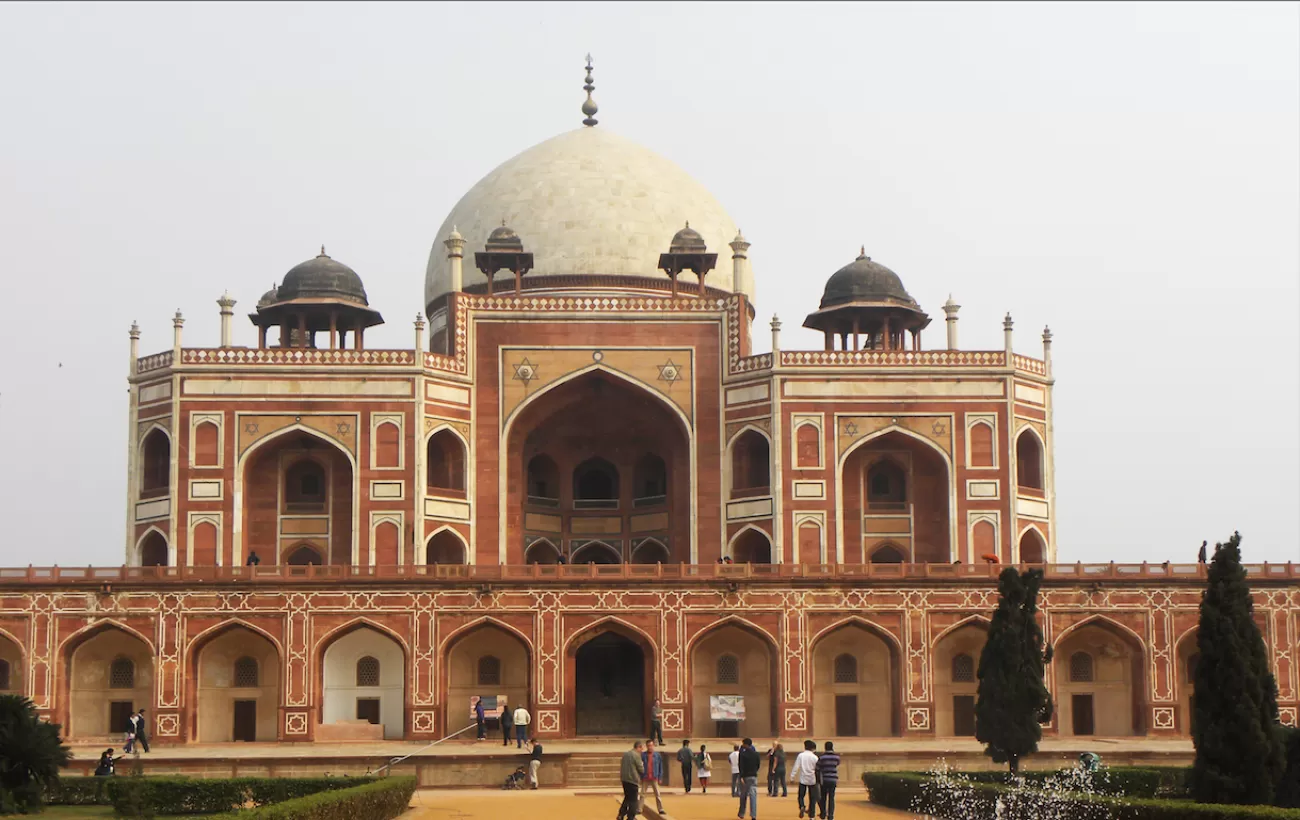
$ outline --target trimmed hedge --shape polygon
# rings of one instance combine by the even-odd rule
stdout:
[[[108,797],[116,812],[123,817],[159,815],[212,814],[253,806],[259,807],[329,791],[336,791],[374,782],[378,778],[370,777],[281,778],[221,778],[207,779],[182,777],[120,776],[109,778],[82,778],[108,781]]]
[[[1099,793],[1141,798],[1190,798],[1190,769],[1182,767],[1108,767],[1100,770],[1093,778],[1093,788]],[[1003,770],[962,772],[962,777],[972,782],[1009,785],[1009,773]],[[1028,783],[1041,784],[1049,777],[1060,774],[1055,770],[1021,771],[1020,776]]]
[[[108,783],[113,778],[101,777],[65,776],[47,784],[44,793],[44,801],[46,805],[109,805],[111,801],[108,794]]]
[[[1058,808],[1069,810],[1069,816],[1114,818],[1118,820],[1300,820],[1300,810],[1260,806],[1247,806],[1197,803],[1189,800],[1078,795],[1059,799]],[[871,802],[897,809],[924,812],[939,817],[949,816],[955,810],[964,818],[974,817],[993,818],[997,800],[1012,795],[1014,790],[1002,784],[972,781],[960,788],[960,794],[942,796],[928,794],[922,785],[933,779],[927,775],[907,772],[866,772],[863,777]],[[1004,817],[1019,817],[1015,807],[1004,800]]]
[[[415,777],[388,777],[378,781],[345,789],[322,792],[264,807],[218,815],[207,820],[361,820],[392,820],[407,811],[416,785]]]

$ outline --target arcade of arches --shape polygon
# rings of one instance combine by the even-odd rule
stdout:
[[[255,551],[265,564],[352,564],[352,543],[353,471],[349,459],[340,448],[306,432],[294,432],[269,441],[251,454],[244,469],[243,526],[245,552]]]
[[[950,545],[949,472],[943,456],[931,446],[899,432],[888,432],[856,448],[846,459],[843,470],[845,563],[893,562],[900,558],[913,563],[946,563],[952,560]],[[885,545],[890,548],[888,552],[878,552]]]
[[[689,443],[682,422],[658,397],[617,377],[595,370],[550,390],[525,407],[511,425],[507,446],[506,506],[509,531],[522,533],[529,563],[551,563],[551,550],[573,563],[667,562],[688,560],[690,537]],[[659,547],[638,560],[639,548],[649,538]],[[550,549],[537,549],[537,541],[544,540]],[[599,549],[583,548],[587,543],[599,543]]]

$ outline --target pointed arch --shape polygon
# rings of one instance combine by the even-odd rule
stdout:
[[[183,663],[188,664],[206,644],[229,631],[237,629],[246,629],[268,640],[275,649],[278,657],[282,660],[285,656],[282,643],[277,637],[265,629],[238,617],[232,617],[206,628],[190,638],[183,653]]]
[[[1032,424],[1025,424],[1017,431],[1014,444],[1016,468],[1016,487],[1045,492],[1046,487],[1046,444]]]
[[[714,725],[708,709],[710,694],[731,694],[746,697],[745,732],[755,736],[771,734],[779,724],[778,708],[782,654],[774,637],[756,623],[739,616],[726,616],[711,623],[689,637],[680,654],[686,665],[688,690],[692,703],[689,709],[693,731],[710,736],[727,727]],[[734,657],[737,676],[730,682],[718,680],[719,662],[725,655]],[[728,673],[733,668],[729,660],[721,664]]]
[[[588,633],[594,633],[592,637],[606,631],[613,631],[641,646],[644,652],[651,658],[655,657],[655,642],[646,632],[631,623],[613,615],[607,615],[581,628],[568,638],[565,644],[565,653],[570,657],[576,654],[577,649],[589,639],[578,640]]]
[[[211,738],[215,728],[217,743],[228,736],[223,733],[230,727],[226,721],[209,720],[209,712],[215,710],[219,713],[231,707],[229,691],[215,691],[210,679],[205,685],[202,674],[203,655],[210,645],[228,635],[243,631],[262,639],[271,649],[272,655],[266,664],[258,663],[257,687],[266,689],[266,702],[255,705],[254,731],[258,740],[271,741],[277,739],[278,709],[285,701],[287,677],[283,672],[286,655],[281,641],[269,631],[237,616],[206,628],[189,640],[182,653],[182,668],[185,672],[183,686],[190,714],[184,734],[191,740],[199,741],[206,736]],[[249,646],[246,636],[242,648],[256,663],[259,650]],[[208,701],[213,696],[224,703],[224,708]]]
[[[734,615],[727,615],[702,628],[694,636],[690,637],[682,651],[683,656],[688,657],[695,645],[710,633],[729,626],[735,626],[751,633],[763,640],[775,654],[773,658],[779,658],[779,646],[776,639],[760,626],[742,616]]]
[[[107,712],[105,702],[130,701],[130,709],[154,706],[158,654],[154,643],[146,635],[122,622],[110,618],[86,625],[72,633],[58,645],[56,655],[65,673],[55,675],[56,696],[54,700],[59,722],[69,738],[97,737],[124,729],[124,714]],[[129,689],[117,689],[111,686],[111,662],[124,658],[133,664],[133,686]],[[103,670],[102,677],[92,673],[88,679],[78,673],[83,663],[90,670]]]
[[[150,566],[176,566],[173,544],[167,534],[158,525],[149,525],[136,541],[134,546],[132,559],[135,566],[144,566],[144,548],[146,540],[155,535],[161,538],[166,551],[166,560],[161,564],[150,564]]]
[[[1032,523],[1023,527],[1017,539],[1018,564],[1043,564],[1048,562],[1048,547],[1046,538],[1038,527]]]
[[[469,485],[470,444],[461,433],[448,422],[433,427],[424,437],[426,491],[435,490],[450,492],[462,498]],[[459,452],[452,451],[452,445],[459,446]],[[438,450],[435,459],[435,446]]]
[[[1054,635],[1051,644],[1055,649],[1069,635],[1079,629],[1090,625],[1103,627],[1134,645],[1145,658],[1145,640],[1129,627],[1102,613],[1094,613],[1080,621],[1067,627],[1058,634]]]
[[[727,475],[726,498],[736,500],[738,491],[746,496],[764,495],[753,491],[766,489],[769,495],[772,490],[773,462],[772,456],[774,443],[770,434],[755,424],[746,423],[730,438],[725,449],[724,466]],[[756,438],[762,442],[764,452],[742,453],[737,448],[743,446],[751,448]],[[765,482],[758,482],[760,470],[765,477]]]
[[[619,379],[644,391],[671,411],[678,418],[689,438],[692,427],[691,421],[681,409],[664,395],[649,384],[628,374],[611,368],[602,364],[594,364],[566,374],[561,378],[536,390],[512,410],[503,424],[502,440],[506,439],[513,423],[525,408],[549,392],[593,372],[598,372]]]
[[[542,537],[533,541],[526,546],[524,550],[524,558],[525,564],[537,563],[540,564],[551,564],[558,563],[563,554],[558,546],[548,538]],[[530,556],[535,547],[540,551],[544,549],[549,549],[553,554],[554,561],[532,560],[541,556]]]
[[[660,561],[646,561],[647,564],[660,563],[668,564],[671,558],[671,553],[666,544],[654,537],[646,537],[638,543],[633,549],[630,556],[630,563],[638,563],[638,557],[644,548],[657,549],[664,560]]]
[[[966,626],[975,626],[987,632],[991,624],[991,620],[987,617],[982,615],[972,614],[960,620],[954,624],[944,629],[933,638],[931,642],[931,648],[935,647],[948,635]]]
[[[731,558],[733,562],[737,561],[735,550],[737,542],[747,533],[752,531],[761,535],[768,545],[768,561],[753,561],[749,563],[775,563],[775,553],[774,540],[772,535],[757,525],[751,523],[743,526],[729,539],[724,555]]]
[[[845,492],[844,469],[852,454],[876,439],[895,433],[921,443],[938,455],[945,467],[947,476],[949,561],[954,558],[958,542],[957,515],[956,471],[953,458],[934,441],[895,423],[855,440],[836,458],[835,473],[836,492],[835,497],[835,514],[837,563],[844,563],[844,514]]]
[[[470,551],[468,542],[458,530],[449,525],[442,525],[425,539],[424,552],[425,564],[433,564],[437,563],[454,565],[459,564],[468,564]],[[461,553],[461,560],[433,561],[435,546],[442,546],[445,550],[446,542],[453,538],[459,546]],[[435,557],[444,558],[449,557],[444,553]],[[435,545],[435,540],[442,540],[443,544]],[[445,535],[450,532],[450,537]]]
[[[156,422],[149,425],[140,437],[137,452],[138,476],[137,497],[166,495],[170,487],[172,455],[175,447],[171,431],[161,424]]]
[[[904,650],[901,641],[884,627],[868,619],[858,615],[850,615],[839,619],[815,633],[809,640],[809,649],[813,649],[823,638],[841,627],[849,625],[858,625],[876,634],[887,642],[901,655]]]
[[[485,615],[457,628],[441,639],[439,646],[440,653],[445,653],[457,642],[475,630],[486,626],[495,627],[511,634],[523,642],[531,655],[534,650],[534,644],[530,637],[517,628],[493,616]]]
[[[623,564],[623,556],[619,549],[603,541],[593,540],[585,543],[575,549],[571,550],[570,560],[572,564],[595,563],[581,560],[579,556],[588,551],[603,552],[612,557],[613,561],[608,563]]]
[[[813,731],[822,734],[900,736],[904,729],[903,704],[905,695],[903,674],[907,655],[900,640],[888,630],[871,620],[854,614],[836,620],[816,632],[809,640],[806,660],[813,675]],[[883,716],[858,714],[855,725],[840,727],[831,697],[836,692],[856,695],[860,704],[877,704],[882,700],[888,703],[888,723],[883,722]],[[833,659],[847,648],[856,656],[876,661],[865,665],[866,671],[883,667],[883,675],[861,675],[849,690],[838,688],[833,676]],[[869,636],[867,640],[851,638],[855,629]],[[879,641],[886,657],[881,658],[880,649],[871,645],[870,638]]]
[[[413,662],[413,653],[405,638],[390,628],[366,617],[356,617],[328,632],[317,642],[313,652],[316,663],[315,680],[321,694],[321,727],[344,721],[367,718],[373,723],[382,725],[385,739],[402,739],[408,730],[410,717],[406,704]],[[378,667],[379,678],[376,686],[357,678],[357,663],[364,658],[371,658]],[[361,698],[371,702],[378,700],[377,713],[363,714],[358,708]]]
[[[100,633],[115,629],[119,630],[143,642],[148,648],[152,656],[158,657],[154,643],[142,633],[115,619],[109,618],[86,625],[75,631],[61,642],[59,646],[59,653],[64,656],[65,660],[70,659],[71,655],[79,646]]]
[[[395,641],[403,651],[405,663],[409,665],[412,653],[409,645],[405,638],[393,630],[365,616],[358,616],[330,630],[317,641],[315,654],[319,665],[330,645],[353,631],[367,627],[374,630]]]

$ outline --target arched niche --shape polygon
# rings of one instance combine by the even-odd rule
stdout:
[[[331,640],[323,652],[322,673],[322,724],[331,724],[343,721],[367,720],[383,725],[383,737],[390,740],[403,738],[405,730],[405,654],[400,644],[387,634],[369,626],[360,625]],[[368,673],[377,666],[374,677],[358,674],[359,670]]]
[[[731,443],[731,495],[732,499],[765,496],[771,494],[771,448],[767,437],[755,429],[749,428],[742,431]]]
[[[171,453],[171,441],[167,433],[159,427],[154,427],[146,435],[141,445],[141,455],[139,488],[141,498],[162,496],[168,494],[170,483]]]
[[[553,565],[559,563],[560,552],[557,546],[547,539],[540,538],[533,541],[525,548],[525,564],[538,564]]]
[[[495,705],[499,706],[502,696],[511,709],[522,704],[527,705],[531,684],[531,655],[525,642],[515,633],[492,622],[483,622],[456,634],[445,650],[446,698],[446,730],[453,732],[473,723],[472,699],[476,697],[497,698]]]
[[[812,652],[813,676],[813,728],[816,733],[831,737],[887,737],[899,734],[901,709],[899,705],[898,664],[892,644],[862,624],[851,622],[833,629],[818,638]]]
[[[1041,494],[1044,489],[1044,463],[1042,443],[1032,427],[1025,427],[1016,438],[1017,483],[1019,488],[1033,491]]]
[[[233,625],[206,638],[193,654],[196,673],[196,707],[194,739],[202,743],[231,742],[267,742],[277,740],[280,699],[280,657],[275,645],[258,631],[239,625]]]
[[[840,471],[843,502],[844,562],[867,563],[873,550],[885,540],[897,544],[913,563],[947,563],[951,561],[952,492],[950,470],[944,453],[931,444],[909,433],[893,429],[865,439],[842,459]]]
[[[447,427],[436,432],[429,437],[426,448],[426,464],[427,490],[430,495],[446,496],[463,498],[467,487],[467,455],[465,443]]]
[[[733,563],[740,564],[771,564],[773,558],[771,541],[767,534],[756,528],[751,527],[743,530],[733,539],[730,549],[730,553]]]
[[[574,728],[578,736],[600,736],[607,735],[642,736],[648,729],[647,711],[654,692],[654,655],[652,645],[639,633],[618,623],[605,623],[592,628],[574,638],[566,648],[573,670],[572,689],[567,692],[566,702],[574,705]]]
[[[425,559],[427,564],[459,565],[467,563],[466,547],[464,543],[456,533],[449,529],[443,529],[431,536],[427,542]]]
[[[933,649],[933,675],[935,695],[935,730],[938,737],[974,737],[974,709],[978,688],[978,664],[987,636],[987,625],[982,621],[971,621],[943,635]]]
[[[1057,641],[1053,663],[1056,680],[1056,707],[1060,736],[1137,737],[1145,733],[1144,716],[1145,670],[1143,648],[1128,632],[1106,620],[1095,619],[1071,630]],[[1092,671],[1090,677],[1080,674],[1086,667]],[[1087,664],[1082,663],[1078,656],[1089,658]]]
[[[654,539],[646,539],[634,547],[630,563],[648,565],[669,563],[670,555],[666,546]]]
[[[695,640],[690,649],[691,699],[693,733],[701,736],[732,737],[768,737],[778,724],[775,713],[778,697],[776,651],[772,641],[752,627],[732,621],[724,623],[707,631]],[[714,695],[738,695],[744,698],[746,718],[738,724],[714,721],[710,715],[710,697]],[[733,667],[731,661],[718,662],[728,655],[734,657],[735,677],[728,674]]]
[[[141,539],[138,545],[139,562],[141,566],[167,566],[171,563],[169,559],[170,551],[166,537],[156,529],[150,529]]]
[[[1042,564],[1046,562],[1047,556],[1047,544],[1037,529],[1033,527],[1028,527],[1021,536],[1019,544],[1020,564]]]
[[[603,542],[589,542],[573,549],[571,557],[571,563],[577,565],[592,563],[593,564],[609,565],[622,563],[622,557],[617,548]]]
[[[66,730],[68,738],[98,739],[107,736],[118,738],[125,732],[129,715],[141,708],[148,710],[153,706],[154,672],[153,653],[150,646],[131,632],[110,624],[83,634],[66,650],[68,659],[68,718]]]
[[[355,479],[350,455],[334,442],[306,429],[292,429],[261,441],[242,460],[241,472],[242,516],[242,554],[254,551],[265,560],[276,555],[282,565],[298,552],[301,545],[309,545],[317,551],[319,564],[352,564]]]

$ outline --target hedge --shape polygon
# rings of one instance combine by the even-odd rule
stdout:
[[[938,817],[951,816],[953,811],[959,811],[961,818],[994,818],[996,801],[1002,797],[1002,818],[1032,820],[1040,815],[1040,808],[1035,806],[1019,807],[1015,805],[1013,788],[1001,784],[969,781],[958,788],[956,793],[945,795],[929,794],[922,786],[933,777],[924,774],[896,772],[867,772],[862,776],[872,802],[898,809],[924,812]],[[1300,820],[1300,810],[1260,806],[1247,806],[1197,803],[1189,800],[1080,795],[1061,797],[1053,803],[1060,816],[1087,818],[1113,818],[1117,820]]]
[[[232,812],[212,817],[206,820],[360,820],[391,820],[406,812],[416,785],[415,777],[390,777],[350,788],[318,793],[259,808]]]
[[[178,777],[120,776],[96,779],[107,782],[109,800],[120,817],[147,817],[153,814],[162,815],[211,814],[252,806],[259,807],[329,791],[345,789],[374,782],[375,777],[275,778],[219,778],[209,779]]]
[[[1189,768],[1179,767],[1126,767],[1104,767],[1093,778],[1093,790],[1099,793],[1122,796],[1150,798],[1157,797],[1180,798],[1190,798]],[[963,772],[962,777],[972,782],[1007,785],[1009,775],[1005,770]],[[1021,771],[1020,775],[1027,783],[1042,784],[1048,777],[1059,775],[1060,771],[1046,770]]]
[[[63,776],[47,784],[44,791],[44,804],[49,805],[107,805],[111,802],[108,793],[108,784],[111,778],[101,777]]]

